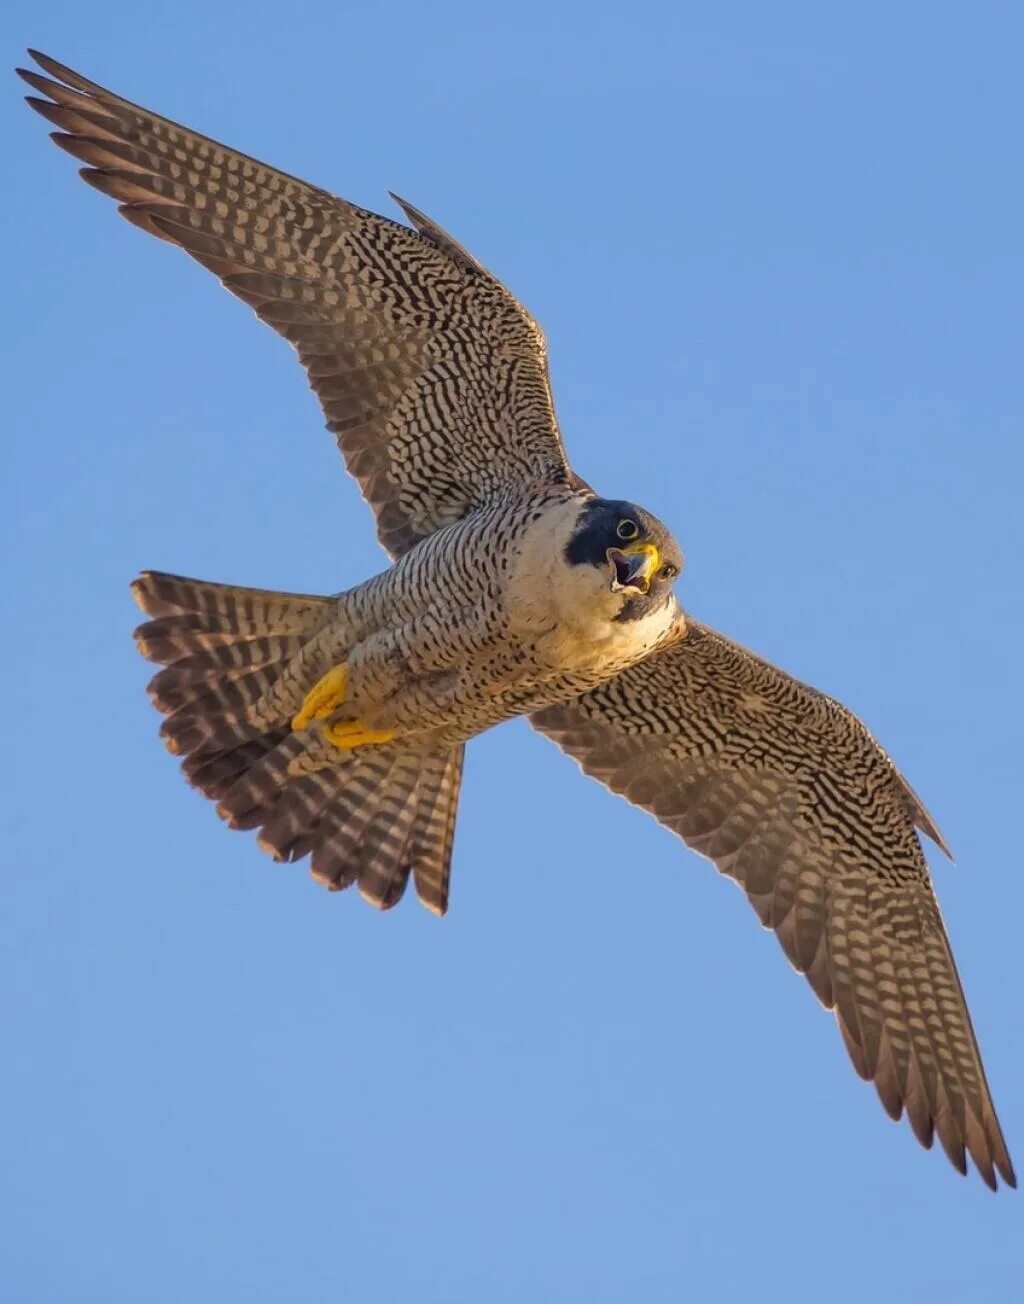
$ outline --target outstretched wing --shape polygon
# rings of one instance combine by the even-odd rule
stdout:
[[[966,1148],[987,1184],[996,1188],[996,1169],[1011,1186],[1015,1176],[990,1096],[972,1026],[915,827],[943,844],[925,809],[867,729],[847,709],[703,626],[691,622],[684,640],[581,697],[534,714],[531,721],[578,761],[583,770],[653,815],[744,888],[764,925],[775,930],[789,959],[835,1016],[859,1075],[874,1081],[886,1111],[897,1120],[905,1109],[916,1136],[928,1148],[936,1131],[951,1162],[964,1173]]]
[[[413,206],[397,200],[417,230],[411,230],[244,156],[128,102],[41,54],[29,53],[56,81],[19,69],[21,77],[48,99],[28,98],[28,104],[61,129],[52,139],[89,166],[80,173],[91,185],[121,202],[120,213],[141,228],[182,247],[295,346],[348,465],[378,517],[378,538],[393,557],[511,484],[572,481],[553,410],[543,333],[517,300],[467,252]]]

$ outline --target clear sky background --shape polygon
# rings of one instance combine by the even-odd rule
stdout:
[[[120,221],[23,107],[11,75],[4,112],[4,489],[2,619],[4,844],[0,1295],[10,1301],[414,1301],[418,1304],[718,1300],[1003,1302],[1022,1298],[1021,1196],[964,1180],[893,1124],[849,1065],[836,1030],[736,889],[649,819],[608,794],[520,721],[472,743],[458,827],[451,914],[440,923],[409,899],[382,917],[352,893],[328,896],[301,867],[276,867],[187,788],[157,739],[127,583],[142,566],[268,587],[335,592],[382,567],[372,527],[289,349],[195,265]],[[1024,1169],[1021,810],[1022,480],[1022,15],[1018,4],[486,4],[156,0],[149,4],[14,1],[0,22],[8,65],[34,44],[119,92],[368,206],[386,207],[389,186],[433,214],[516,290],[548,330],[558,408],[574,465],[603,492],[644,502],[674,527],[689,557],[680,592],[689,610],[861,712],[933,810],[959,862],[932,864],[1010,1147]]]

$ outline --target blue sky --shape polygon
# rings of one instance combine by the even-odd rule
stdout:
[[[892,1125],[849,1067],[837,1033],[733,886],[517,721],[471,744],[456,844],[452,911],[439,923],[410,900],[386,917],[265,858],[186,787],[157,740],[127,583],[142,566],[261,586],[334,592],[381,567],[372,527],[289,350],[188,260],[122,224],[21,106],[12,76],[4,122],[7,187],[2,212],[6,455],[2,593],[7,889],[1,920],[4,1138],[0,1171],[0,1291],[16,1301],[416,1301],[420,1304],[716,1300],[1010,1300],[1021,1292],[1020,1196],[990,1193]],[[548,331],[559,412],[575,466],[604,492],[641,501],[673,525],[689,557],[680,592],[689,610],[861,712],[934,812],[959,862],[932,865],[1011,1150],[1024,1165],[1020,868],[1022,553],[1021,15],[1015,4],[554,4],[276,3],[16,3],[0,19],[9,65],[32,43],[136,100],[369,206],[386,206],[389,186],[435,216],[518,292]]]

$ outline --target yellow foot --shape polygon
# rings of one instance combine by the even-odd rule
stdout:
[[[387,730],[381,731],[368,729],[357,721],[353,722],[342,722],[335,725],[328,725],[323,728],[323,737],[339,748],[349,749],[365,745],[386,743],[392,740],[396,735],[394,731]]]
[[[306,728],[312,720],[327,717],[344,704],[348,683],[347,663],[342,662],[331,669],[321,678],[307,695],[298,714],[292,719],[292,728],[297,731]]]

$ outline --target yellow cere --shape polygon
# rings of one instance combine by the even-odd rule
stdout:
[[[659,549],[653,543],[633,543],[619,550],[626,556],[646,554],[650,559],[649,574],[654,574],[660,566],[661,561]]]
[[[642,555],[647,556],[648,562],[640,574],[645,586],[644,590],[645,594],[649,589],[652,578],[657,572],[661,564],[660,550],[654,544],[646,542],[644,543],[632,543],[618,550],[625,556]]]

